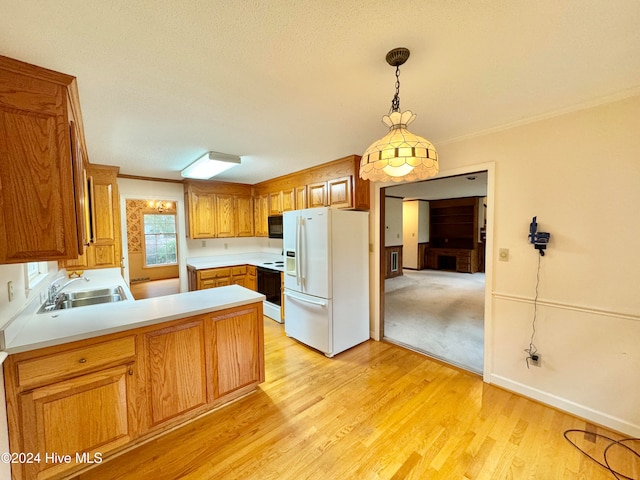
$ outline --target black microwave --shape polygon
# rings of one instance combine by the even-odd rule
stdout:
[[[283,215],[273,215],[268,217],[268,238],[278,238],[283,239]]]

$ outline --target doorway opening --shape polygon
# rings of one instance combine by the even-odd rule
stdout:
[[[128,280],[131,292],[136,300],[172,294],[180,292],[178,241],[178,227],[176,203],[170,200],[125,199],[128,270]]]
[[[385,229],[381,237],[381,258],[388,258],[389,252],[400,252],[401,269],[392,272],[388,263],[381,265],[381,335],[383,339],[412,349],[472,372],[482,374],[484,369],[484,343],[486,282],[485,277],[486,224],[487,214],[487,170],[472,173],[383,188],[381,192],[381,228]]]

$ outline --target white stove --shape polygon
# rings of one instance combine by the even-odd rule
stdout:
[[[267,261],[257,264],[257,286],[258,292],[264,294],[266,298],[263,304],[264,315],[278,322],[282,323],[281,312],[281,297],[282,279],[281,274],[284,270],[284,261]]]
[[[284,261],[276,261],[272,262],[270,261],[266,261],[268,262],[263,262],[256,265],[263,268],[275,270],[279,272],[283,272],[284,270]]]

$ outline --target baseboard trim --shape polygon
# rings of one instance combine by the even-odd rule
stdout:
[[[490,374],[490,383],[507,390],[543,403],[576,416],[620,433],[626,435],[636,438],[640,438],[640,425],[636,425],[621,419],[552,394],[523,384],[501,376],[500,375]]]

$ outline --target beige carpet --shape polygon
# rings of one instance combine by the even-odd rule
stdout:
[[[484,273],[471,274],[430,270],[413,271],[403,270],[405,275],[385,280],[385,296],[384,331],[385,339],[401,344],[452,364],[477,373],[482,373],[484,352],[484,301],[485,279]]]

